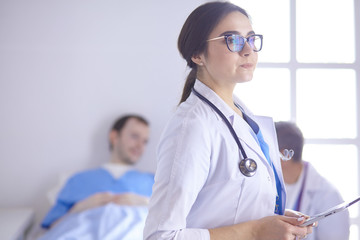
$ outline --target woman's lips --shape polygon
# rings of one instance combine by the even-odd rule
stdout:
[[[253,68],[254,65],[250,63],[248,63],[240,65],[241,67],[246,68]]]

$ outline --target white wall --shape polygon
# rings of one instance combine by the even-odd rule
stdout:
[[[108,130],[114,119],[121,114],[130,112],[142,114],[151,121],[151,139],[147,150],[138,167],[143,170],[154,171],[156,163],[155,150],[162,130],[175,108],[179,99],[186,74],[186,64],[177,51],[177,38],[183,23],[190,12],[203,1],[184,0],[180,1],[156,0],[127,1],[63,0],[52,1],[42,0],[0,0],[0,7],[0,195],[0,207],[32,206],[36,211],[37,220],[43,217],[49,206],[45,194],[57,182],[59,174],[98,165],[108,160],[107,136]]]

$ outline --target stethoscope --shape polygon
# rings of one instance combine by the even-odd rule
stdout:
[[[257,165],[256,161],[251,158],[248,158],[246,153],[240,142],[238,137],[235,131],[232,126],[228,120],[220,110],[212,103],[206,98],[199,93],[193,88],[192,89],[193,93],[203,101],[209,105],[213,110],[215,110],[218,115],[222,118],[230,131],[236,142],[240,150],[243,157],[239,164],[239,169],[240,171],[244,176],[251,177],[255,175],[257,169]]]
[[[231,133],[237,144],[243,158],[240,162],[239,165],[239,169],[241,173],[245,176],[250,177],[254,176],[257,170],[257,165],[256,161],[251,158],[247,157],[247,155],[239,140],[239,139],[235,131],[232,126],[228,120],[220,110],[211,102],[205,97],[203,96],[193,88],[192,89],[193,93],[203,101],[209,105],[224,121]],[[289,150],[285,149],[283,154],[280,151],[280,156],[282,160],[290,160],[294,154],[293,150]]]

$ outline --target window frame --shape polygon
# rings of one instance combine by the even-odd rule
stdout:
[[[357,152],[357,163],[358,161],[357,178],[358,182],[360,182],[360,108],[360,33],[360,0],[353,0],[354,8],[354,15],[355,59],[354,63],[302,63],[297,61],[296,50],[296,29],[297,31],[296,22],[296,0],[289,0],[290,14],[290,58],[289,62],[278,63],[264,62],[259,62],[256,68],[287,68],[290,72],[290,120],[296,123],[297,117],[297,97],[296,80],[297,78],[296,73],[298,69],[351,69],[355,71],[356,85],[356,120],[357,132],[355,138],[341,138],[343,139],[333,138],[324,139],[316,138],[305,138],[305,144],[317,144],[350,145],[356,146]],[[360,238],[360,206],[358,209],[357,217],[350,217],[350,224],[357,226],[357,232],[359,240]],[[360,184],[358,184],[358,193],[360,193]]]

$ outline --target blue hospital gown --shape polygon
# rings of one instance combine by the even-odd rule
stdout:
[[[150,197],[154,180],[154,175],[150,173],[146,173],[135,170],[131,170],[122,175],[120,178],[116,179],[106,170],[103,168],[99,168],[82,172],[75,175],[68,180],[64,188],[60,192],[57,198],[56,204],[52,207],[46,216],[41,225],[44,228],[49,228],[53,222],[65,215],[72,207],[76,203],[96,193],[102,192],[121,193],[129,192],[145,196]]]

